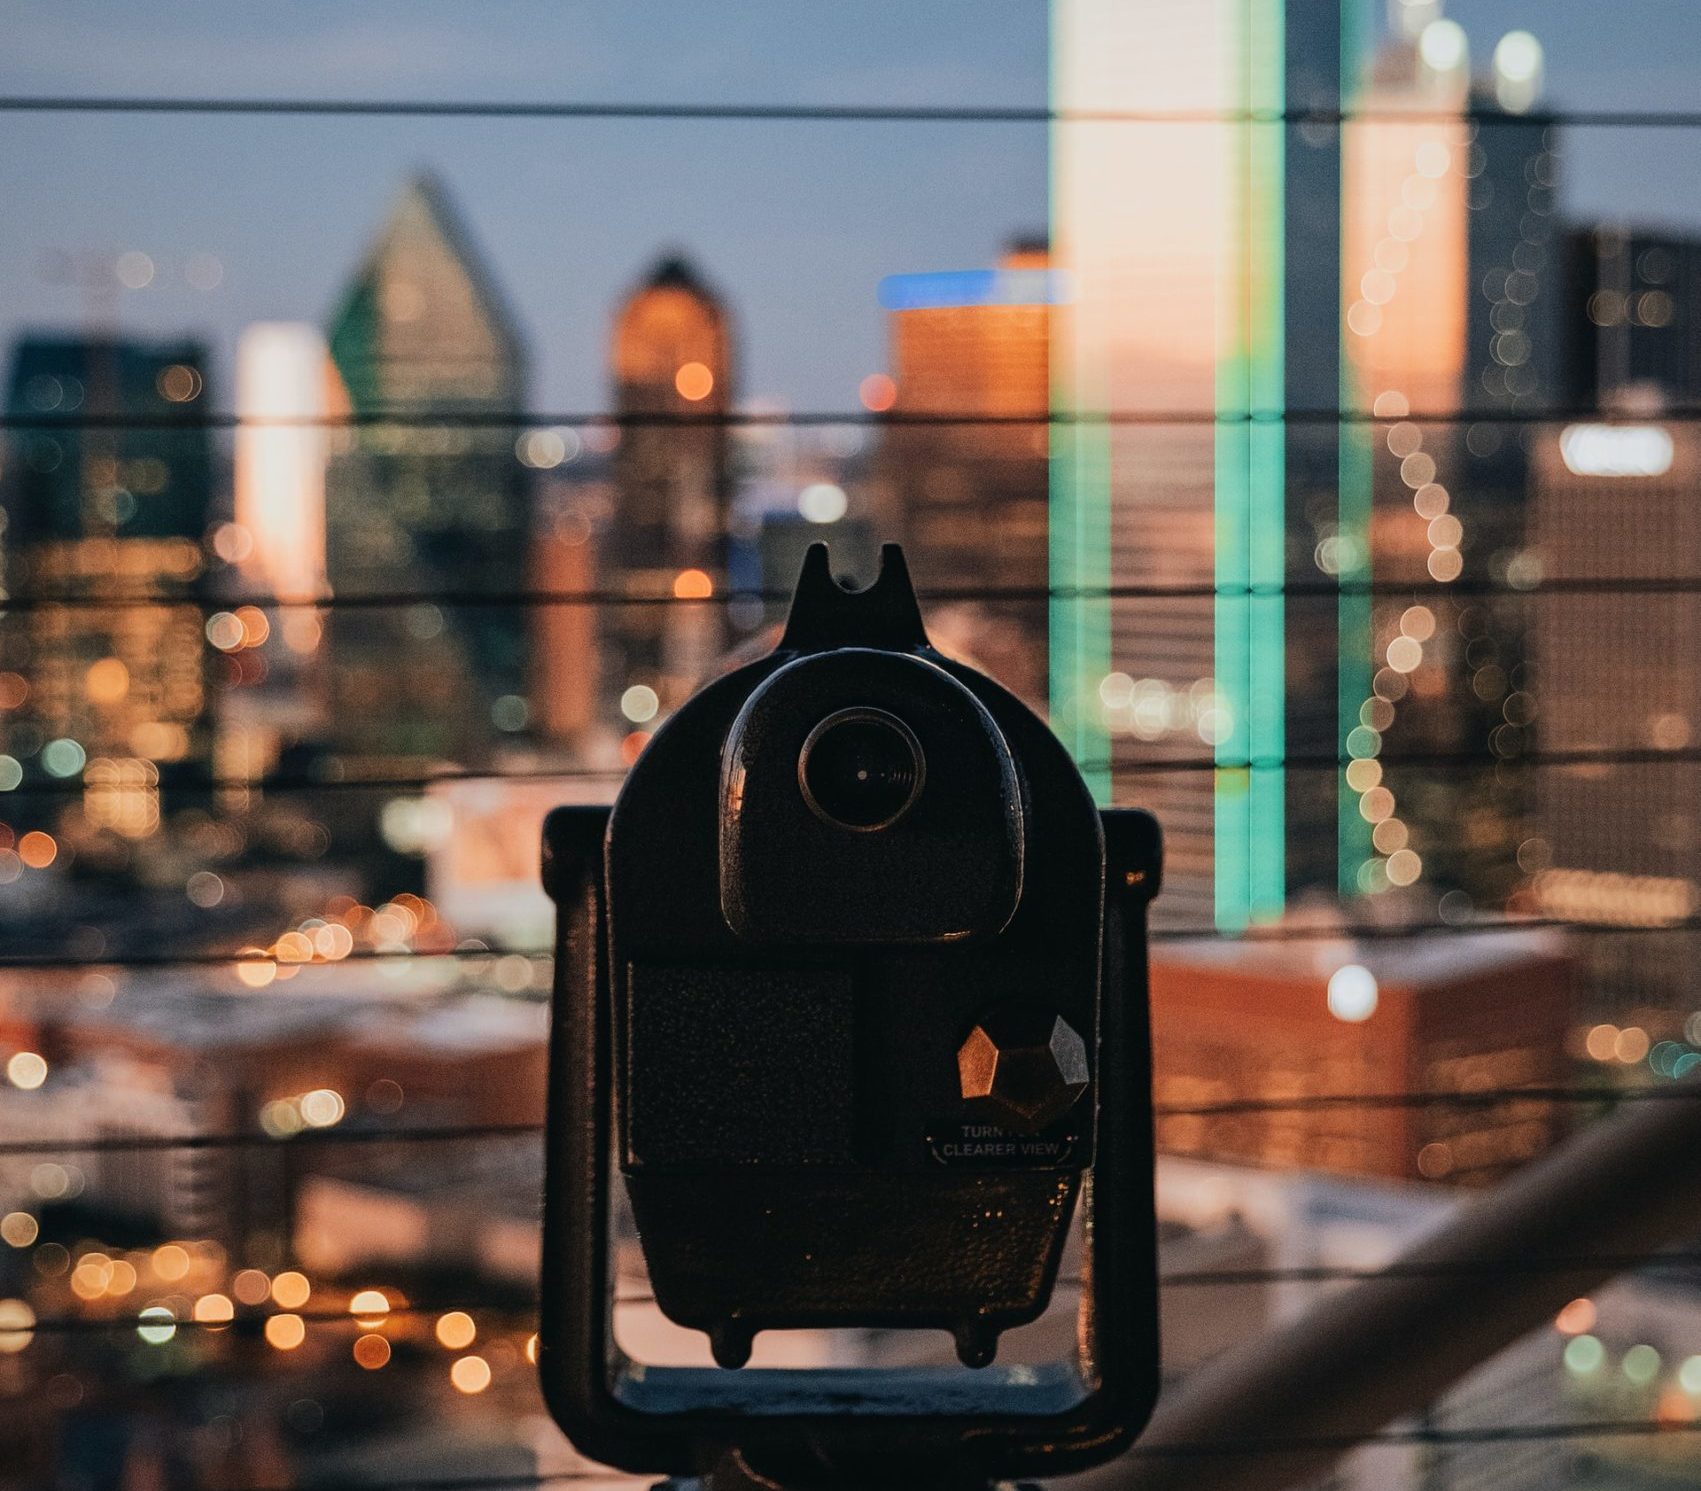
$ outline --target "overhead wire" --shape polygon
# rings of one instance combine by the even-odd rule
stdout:
[[[218,776],[194,770],[174,770],[168,786],[175,791],[302,793],[415,792],[460,783],[583,781],[619,781],[630,768],[623,766],[538,765],[495,768],[450,768],[406,774],[339,775],[316,772],[283,772],[257,777]],[[1380,752],[1373,759],[1385,769],[1448,769],[1477,766],[1496,769],[1585,769],[1606,766],[1692,766],[1701,763],[1701,746],[1499,750],[1487,746],[1471,750]],[[1247,771],[1333,771],[1346,769],[1362,758],[1340,753],[1291,753],[1272,757],[1118,757],[1080,763],[1082,771],[1113,771],[1132,777]],[[81,796],[86,784],[74,778],[32,780],[7,790],[1,801],[37,796]]]
[[[291,961],[252,945],[224,950],[209,949],[161,953],[52,951],[0,954],[0,972],[146,970],[216,967],[265,962],[305,969],[374,962],[427,962],[435,960],[486,960],[504,957],[544,959],[554,956],[552,948],[501,945],[420,950],[405,948],[356,949],[337,961]],[[1491,936],[1509,933],[1551,931],[1590,937],[1640,937],[1701,932],[1701,915],[1631,923],[1603,922],[1552,916],[1493,916],[1447,921],[1398,922],[1387,924],[1360,922],[1319,925],[1295,923],[1247,927],[1233,938],[1242,943],[1378,943],[1444,937]],[[1224,934],[1215,925],[1161,924],[1150,929],[1148,939],[1155,943],[1220,940]]]
[[[1251,424],[1380,426],[1477,424],[1522,426],[1582,422],[1646,425],[1651,415],[1598,404],[1455,407],[1390,414],[1355,408],[1304,406],[1234,409],[1171,408],[1003,410],[900,409],[790,410],[759,409],[530,411],[436,404],[355,409],[323,414],[266,415],[184,408],[161,410],[0,410],[0,430],[40,431],[119,430],[358,430],[372,427],[514,429],[549,427],[714,429],[820,427],[911,428],[1089,426],[1221,427]],[[1653,416],[1661,425],[1701,422],[1701,403],[1673,402]]]
[[[665,102],[602,100],[483,100],[274,97],[94,96],[61,94],[0,96],[0,114],[138,114],[511,119],[559,119],[781,123],[1029,124],[1149,124],[1351,126],[1363,123],[1404,124],[1442,123],[1515,128],[1567,126],[1610,129],[1701,129],[1701,110],[1641,109],[1533,109],[1517,114],[1490,107],[1416,109],[1394,108],[1169,109],[1055,108],[1047,106]]]
[[[1571,1105],[1701,1101],[1701,1089],[1689,1086],[1620,1088],[1586,1085],[1525,1086],[1453,1091],[1434,1089],[1403,1092],[1319,1094],[1237,1099],[1199,1103],[1154,1103],[1154,1119],[1211,1118],[1353,1109],[1409,1110],[1436,1107],[1492,1107],[1517,1103]],[[273,1149],[464,1142],[540,1136],[545,1130],[539,1122],[468,1124],[386,1128],[331,1127],[278,1137],[261,1131],[166,1135],[117,1134],[0,1140],[0,1157],[234,1148]]]
[[[1124,1453],[1131,1459],[1216,1458],[1261,1454],[1306,1453],[1322,1449],[1349,1449],[1361,1445],[1390,1444],[1462,1445],[1562,1440],[1692,1435],[1701,1431],[1701,1423],[1690,1421],[1669,1422],[1647,1419],[1601,1419],[1487,1426],[1454,1426],[1418,1424],[1366,1434],[1217,1439],[1209,1442],[1138,1443]],[[501,1473],[448,1477],[417,1477],[398,1480],[348,1482],[313,1480],[313,1491],[524,1491],[567,1483],[628,1481],[634,1485],[655,1479],[609,1470],[576,1469],[551,1472]],[[276,1485],[224,1486],[217,1491],[294,1491],[294,1487]]]
[[[1379,1267],[1327,1265],[1167,1270],[1157,1276],[1162,1288],[1268,1287],[1272,1285],[1361,1283],[1382,1280],[1518,1278],[1548,1274],[1584,1273],[1605,1267],[1620,1271],[1690,1270],[1701,1267],[1701,1250],[1603,1253],[1428,1263],[1395,1262]],[[217,1333],[234,1328],[252,1330],[279,1316],[288,1316],[311,1328],[330,1327],[376,1328],[364,1322],[423,1318],[456,1312],[527,1318],[540,1307],[538,1297],[483,1292],[389,1304],[380,1309],[287,1307],[270,1305],[247,1308],[228,1319],[185,1317],[156,1322],[178,1330]],[[134,1313],[36,1316],[27,1324],[9,1328],[36,1334],[71,1335],[123,1332],[149,1326],[153,1321]],[[614,1305],[656,1305],[656,1296],[648,1290],[624,1288],[614,1292]],[[1060,1277],[1057,1284],[1077,1289],[1086,1283],[1081,1276]],[[99,1308],[112,1309],[113,1301],[97,1301]]]
[[[275,610],[379,610],[431,605],[470,609],[584,606],[598,609],[708,607],[790,601],[791,589],[731,586],[701,597],[608,588],[497,590],[423,588],[395,590],[344,589],[312,594],[227,589],[206,579],[161,581],[153,592],[106,591],[97,576],[75,591],[20,590],[0,593],[0,615],[47,609],[107,609],[197,606],[207,611],[247,606]],[[1172,601],[1277,596],[1328,599],[1348,596],[1442,598],[1454,596],[1531,597],[1549,595],[1701,595],[1701,574],[1662,575],[1575,575],[1510,580],[1466,575],[1450,582],[1416,577],[1362,581],[1328,578],[1242,585],[1201,582],[1132,582],[1102,586],[988,585],[921,585],[915,592],[921,602],[1040,603],[1118,600]]]

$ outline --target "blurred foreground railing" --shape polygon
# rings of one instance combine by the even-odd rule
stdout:
[[[1325,1299],[1292,1323],[1202,1366],[1163,1400],[1132,1456],[1071,1483],[1085,1491],[1273,1491],[1314,1480],[1345,1452],[1379,1437],[1384,1426],[1422,1411],[1467,1373],[1621,1270],[1623,1258],[1701,1233],[1701,1102],[1641,1104],[1596,1124],[1483,1197],[1377,1275]],[[1668,1091],[1701,1096],[1701,1080],[1691,1076]]]

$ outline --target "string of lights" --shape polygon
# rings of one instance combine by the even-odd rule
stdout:
[[[1507,111],[1484,106],[1455,109],[1347,109],[1320,107],[1273,109],[1065,109],[1018,105],[794,104],[639,102],[575,100],[477,100],[100,96],[11,96],[0,98],[0,114],[137,114],[524,119],[565,119],[779,123],[966,124],[1149,124],[1351,126],[1361,123],[1469,123],[1491,127],[1567,126],[1618,129],[1701,129],[1701,110],[1596,109]]]

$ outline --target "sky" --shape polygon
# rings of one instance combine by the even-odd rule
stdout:
[[[227,407],[229,355],[239,328],[259,318],[324,321],[407,174],[424,165],[442,174],[529,340],[535,410],[590,410],[605,404],[607,319],[621,294],[664,249],[683,248],[734,307],[744,394],[809,409],[852,409],[861,376],[886,365],[885,326],[875,295],[886,273],[986,265],[1008,239],[1046,225],[1048,137],[1044,125],[147,116],[1,113],[0,344],[27,327],[74,326],[89,314],[89,292],[51,276],[53,256],[147,252],[160,268],[151,286],[117,296],[118,324],[135,333],[204,335],[215,347],[215,398]],[[160,9],[114,0],[61,0],[8,19],[0,96],[118,95],[1044,106],[1048,100],[1048,11],[1042,0],[847,0],[828,6],[766,0],[375,0],[357,5],[308,0],[273,6],[194,0]],[[1451,0],[1481,59],[1508,28],[1533,29],[1548,49],[1549,100],[1559,107],[1701,108],[1701,4],[1674,0]],[[1690,131],[1569,130],[1562,201],[1571,215],[1701,224],[1701,158]],[[183,272],[194,254],[216,254],[224,273],[216,289],[195,289]]]

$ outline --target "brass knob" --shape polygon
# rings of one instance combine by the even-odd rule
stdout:
[[[1022,1134],[1036,1134],[1050,1127],[1072,1108],[1090,1083],[1086,1043],[1066,1021],[1052,1012],[1025,1006],[1003,1006],[981,1019],[957,1052],[961,1095],[976,1112],[1006,1128]]]

